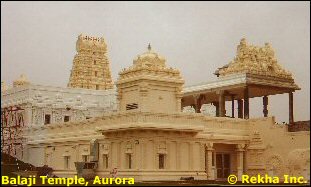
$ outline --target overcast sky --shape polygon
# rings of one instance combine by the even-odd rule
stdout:
[[[76,53],[75,46],[78,35],[82,33],[98,37],[103,36],[108,46],[108,56],[110,60],[113,79],[117,78],[120,70],[131,65],[134,57],[141,53],[145,52],[150,41],[152,48],[167,59],[167,65],[180,69],[187,85],[197,84],[201,82],[208,82],[216,79],[213,73],[217,68],[226,64],[234,58],[237,46],[241,38],[245,37],[249,43],[256,45],[263,46],[265,42],[270,42],[276,53],[280,65],[293,73],[296,83],[303,89],[294,93],[294,100],[295,120],[310,120],[310,2],[130,2],[1,2],[1,81],[5,81],[9,86],[21,73],[25,73],[32,83],[39,84],[65,87],[68,81],[73,58]],[[275,115],[279,122],[288,121],[288,94],[269,96],[269,115]],[[250,117],[262,116],[262,98],[250,99]]]

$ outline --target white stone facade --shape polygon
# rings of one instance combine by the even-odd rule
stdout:
[[[117,107],[116,98],[116,93],[115,89],[107,90],[93,90],[74,88],[65,88],[48,86],[36,85],[31,84],[31,85],[9,89],[9,90],[2,92],[1,97],[1,108],[12,106],[20,106],[31,107],[32,110],[28,114],[27,123],[31,125],[43,125],[44,120],[43,115],[49,113],[52,119],[51,123],[56,122],[62,122],[63,116],[60,116],[62,112],[65,114],[69,114],[72,120],[81,120],[81,115],[85,118],[89,118],[100,115],[106,112],[111,112],[116,111]]]
[[[117,111],[116,94],[115,89],[107,90],[94,90],[74,88],[66,88],[28,84],[1,91],[1,110],[5,109],[10,110],[10,107],[20,107],[20,112],[23,116],[24,127],[41,127],[47,124],[60,123],[66,121],[79,121],[102,115],[102,114]],[[19,141],[16,139],[21,139],[21,133],[4,132],[5,136],[15,136],[14,141]],[[23,160],[24,154],[18,150],[15,156]],[[11,127],[16,123],[11,121]],[[1,137],[5,139],[7,137]]]

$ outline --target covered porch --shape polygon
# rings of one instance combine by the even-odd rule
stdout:
[[[182,107],[191,106],[195,109],[196,113],[201,113],[201,108],[203,104],[211,104],[216,107],[216,112],[215,116],[220,117],[227,117],[249,119],[250,103],[250,98],[262,97],[263,116],[268,118],[269,110],[268,112],[269,96],[271,95],[284,94],[288,94],[288,104],[289,112],[288,116],[290,124],[294,122],[294,114],[293,116],[294,104],[293,93],[300,88],[295,84],[293,79],[284,79],[268,76],[257,75],[246,73],[239,73],[218,78],[216,81],[199,85],[191,86],[184,89],[182,101]],[[226,101],[231,101],[231,113],[226,110]],[[236,104],[238,109],[237,114],[234,111]]]

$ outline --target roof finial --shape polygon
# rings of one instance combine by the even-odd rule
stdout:
[[[242,45],[246,45],[246,38],[242,38],[240,41],[241,46]]]
[[[151,46],[149,42],[148,46],[148,50],[151,51]]]

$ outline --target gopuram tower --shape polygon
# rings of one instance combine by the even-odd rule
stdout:
[[[111,75],[110,64],[106,55],[107,51],[107,46],[105,42],[103,37],[99,38],[80,34],[76,43],[76,49],[77,53],[74,58],[73,62],[73,66],[71,72],[69,80],[68,87],[77,88],[82,88],[100,90],[104,90],[113,88],[113,83]]]

